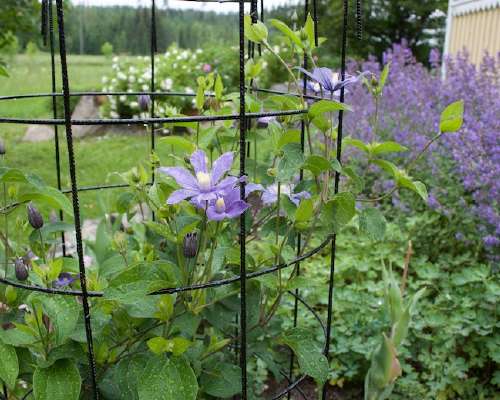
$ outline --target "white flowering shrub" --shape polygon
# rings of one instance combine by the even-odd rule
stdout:
[[[224,86],[230,91],[236,90],[238,83],[238,47],[230,47],[223,49],[180,49],[175,45],[171,45],[164,54],[157,55],[155,59],[155,85],[156,91],[167,92],[194,93],[197,87],[196,78],[216,71],[224,82]],[[151,87],[151,65],[149,57],[125,58],[113,57],[112,75],[102,77],[102,92],[149,92]],[[142,112],[137,100],[137,95],[131,95],[109,96],[109,102],[103,113],[113,118],[138,118]],[[172,115],[182,112],[187,113],[194,108],[195,97],[186,96],[162,96],[155,99],[155,110],[157,115]],[[266,54],[262,58],[262,68],[275,72],[271,75],[274,82],[280,82],[286,80],[286,74],[285,70],[280,81],[280,68],[277,62],[271,57]],[[270,79],[257,77],[262,80],[256,83],[262,87],[266,87],[273,83]]]

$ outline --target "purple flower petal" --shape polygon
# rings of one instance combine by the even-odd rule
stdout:
[[[228,176],[218,183],[214,188],[214,190],[221,193],[222,194],[224,194],[233,188],[234,186],[239,180],[237,177],[232,176]]]
[[[194,176],[186,169],[181,167],[163,167],[158,169],[159,172],[163,173],[172,177],[178,184],[186,189],[194,190],[198,190],[198,183]]]
[[[216,210],[215,206],[209,206],[206,211],[207,217],[210,220],[215,221],[219,221],[223,220],[226,216],[226,213],[218,213]]]
[[[183,200],[187,199],[187,198],[195,196],[197,192],[194,191],[189,189],[180,189],[175,191],[168,197],[167,204],[171,205],[176,204]]]
[[[231,169],[233,162],[234,156],[232,152],[227,152],[222,155],[213,163],[212,172],[212,184],[215,185],[221,179],[223,175]]]
[[[193,152],[190,158],[190,162],[194,169],[195,173],[201,172],[208,173],[207,166],[207,160],[205,152],[201,150],[195,150],[197,151]]]
[[[245,197],[248,197],[249,194],[255,191],[264,191],[264,187],[260,184],[251,183],[246,185],[245,186]]]
[[[249,206],[245,201],[239,200],[234,202],[233,202],[226,211],[226,214],[228,218],[234,218],[244,213],[247,208],[248,210]]]

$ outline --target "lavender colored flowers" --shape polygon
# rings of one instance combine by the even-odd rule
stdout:
[[[75,281],[75,279],[70,273],[66,272],[61,272],[58,277],[58,279],[54,281],[54,286],[59,287],[63,287],[68,286]]]
[[[294,203],[297,207],[299,204],[301,199],[306,199],[312,197],[308,192],[304,191],[298,193],[294,193],[295,185],[290,183],[291,184],[281,184],[280,189],[280,193],[287,196],[293,204]],[[278,194],[278,185],[275,183],[265,189],[262,195],[262,200],[264,205],[269,205],[277,202]]]

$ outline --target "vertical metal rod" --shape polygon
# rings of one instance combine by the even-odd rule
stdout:
[[[294,303],[293,314],[293,326],[296,327],[298,322],[298,302],[299,290],[298,287],[295,291]],[[305,123],[303,119],[301,121],[301,150],[303,154],[305,150]],[[295,358],[292,351],[290,356],[289,373],[289,379],[293,381],[293,369]],[[297,236],[297,248],[296,255],[300,256],[302,250],[301,245],[302,247],[302,235],[299,233]],[[309,0],[305,0],[304,9],[304,21],[306,21],[308,16],[309,8]],[[305,95],[307,91],[307,75],[303,73],[303,85],[302,90]],[[303,68],[307,70],[308,64],[307,54],[304,54],[303,61]],[[296,275],[300,277],[300,261],[296,265]],[[304,170],[300,169],[299,177],[299,181],[302,182],[304,175]],[[291,399],[291,391],[287,395],[287,399]]]
[[[326,333],[325,355],[329,361],[329,356],[331,333],[332,318],[333,310],[333,300],[334,278],[335,271],[336,243],[337,235],[334,233],[331,243],[331,257],[329,283],[328,296],[328,305]],[[344,80],[346,71],[346,58],[347,36],[348,10],[348,0],[343,0],[343,27],[342,38],[341,61],[341,79]],[[342,150],[343,128],[343,111],[339,110],[338,123],[337,150],[336,157],[339,162],[341,162]],[[339,188],[340,174],[336,171],[334,181],[334,194],[338,194]],[[322,399],[326,400],[327,392],[327,384],[323,385]],[[340,102],[343,103],[345,99],[345,92],[342,86],[340,96]]]
[[[245,220],[246,212],[240,216],[240,231],[239,235],[240,247],[240,357],[241,379],[241,400],[247,400],[247,321],[246,298],[246,237]],[[245,100],[245,49],[244,26],[244,0],[239,0],[239,82],[240,104],[239,121],[240,135],[239,139],[240,161],[240,177],[245,176],[245,163],[246,123]],[[240,186],[240,199],[245,200],[245,182],[241,179]]]
[[[54,94],[56,93],[56,78],[55,55],[54,19],[53,12],[53,0],[49,0],[48,5],[49,31],[49,36],[51,60],[51,70],[52,92],[53,93],[52,98],[53,118],[57,120],[57,98]],[[54,125],[54,134],[55,156],[57,180],[57,187],[60,192],[62,188],[61,175],[60,147],[59,146],[59,129],[58,125]],[[66,257],[65,233],[61,231],[61,237],[62,253]],[[59,217],[62,222],[64,219],[64,215],[62,210],[59,210]]]
[[[155,88],[155,55],[157,51],[157,42],[156,19],[156,7],[155,0],[152,0],[151,13],[151,52],[150,56],[151,66],[151,74],[150,91],[153,93],[151,97],[150,110],[150,118],[155,118],[155,94],[154,96]],[[150,124],[151,148],[151,156],[155,150],[155,126],[154,122]],[[155,179],[155,167],[156,166],[152,165],[151,178],[151,182],[154,183]],[[155,221],[155,214],[156,213],[152,212],[152,220]]]
[[[80,281],[82,292],[82,300],[88,352],[88,359],[91,372],[91,380],[93,392],[93,398],[97,400],[99,399],[96,376],[96,367],[94,353],[90,311],[86,278],[86,274],[83,257],[83,247],[80,216],[80,212],[76,171],[76,163],[73,145],[72,128],[70,104],[70,93],[66,53],[66,44],[65,40],[63,0],[56,0],[59,36],[60,61],[61,65],[63,95],[64,103],[64,115],[66,131],[72,197],[78,261],[80,276]]]
[[[313,0],[313,19],[314,25],[315,43],[316,48],[319,44],[318,24],[317,7],[317,0]]]
[[[362,40],[363,27],[362,22],[363,24],[363,15],[362,4],[362,0],[356,0],[356,12],[357,32],[357,38],[358,40]]]

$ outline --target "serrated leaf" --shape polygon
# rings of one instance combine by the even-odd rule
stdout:
[[[375,240],[381,240],[384,238],[386,229],[386,220],[382,213],[378,209],[374,208],[366,208],[361,211],[359,218],[359,226],[361,231],[367,235],[370,239]]]
[[[297,357],[301,372],[302,372],[312,377],[320,385],[327,381],[329,372],[329,364],[320,347],[315,343],[313,333],[304,328],[293,328],[284,333],[281,337],[281,341],[282,341],[291,348]]]
[[[71,296],[63,297],[52,297],[42,294],[34,293],[29,296],[29,303],[37,302],[41,305],[45,314],[47,315],[54,326],[55,332],[55,341],[56,345],[60,345],[64,343],[74,331],[77,325],[79,318],[81,306],[77,303],[76,298]]]
[[[449,133],[458,131],[461,127],[463,123],[464,105],[464,101],[460,100],[449,105],[445,108],[441,114],[440,121],[440,131],[444,133],[447,132]]]
[[[289,143],[284,145],[282,149],[283,153],[282,157],[278,164],[277,180],[284,182],[288,181],[291,179],[298,173],[304,162],[304,156],[302,152],[300,144],[296,143]]]
[[[15,348],[0,341],[0,380],[6,383],[9,388],[14,389],[16,382],[19,372],[19,364],[18,359]]]
[[[201,378],[200,383],[204,392],[216,398],[229,398],[241,392],[241,371],[239,367],[235,365],[226,363],[218,363],[213,368],[205,371]]]
[[[331,169],[332,165],[327,159],[321,156],[315,155],[310,155],[304,163],[303,168],[308,170],[312,172],[316,176],[320,175],[323,172]]]
[[[187,361],[182,358],[176,357],[167,358],[165,355],[151,357],[147,362],[145,366],[141,377],[138,381],[138,390],[139,400],[196,400],[198,391],[198,385],[195,374]]]
[[[295,222],[297,223],[301,223],[309,221],[313,214],[313,203],[312,199],[302,199],[300,202],[299,206],[295,212]]]
[[[51,367],[43,369],[38,367],[33,374],[33,392],[36,400],[78,400],[80,395],[81,385],[81,378],[78,369],[74,363],[66,358],[55,362]]]
[[[333,233],[338,233],[342,227],[349,223],[356,213],[355,206],[355,198],[353,194],[349,192],[341,192],[336,195],[324,205],[322,212],[322,221]]]

